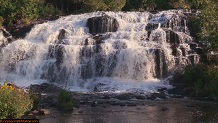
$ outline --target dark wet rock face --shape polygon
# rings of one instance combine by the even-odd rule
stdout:
[[[64,53],[64,47],[61,45],[56,45],[55,48],[55,52],[56,64],[58,64],[58,65],[62,63],[64,58],[63,59],[64,55],[63,57]]]
[[[5,28],[0,28],[0,34],[1,32],[0,36],[1,35],[5,37],[2,39],[0,39],[0,49],[4,47],[10,43],[14,41],[14,40],[11,34],[4,29]]]
[[[61,88],[56,86],[52,84],[46,83],[42,83],[44,84],[36,85],[32,85],[30,86],[30,90],[35,91],[33,92],[41,93],[54,94],[58,93],[61,89]]]
[[[157,49],[156,48],[155,53],[156,69],[155,67],[156,71],[155,69],[156,73],[156,77],[159,78],[164,78],[168,76],[168,72],[166,64],[165,56],[163,51],[159,49]]]
[[[94,35],[100,33],[110,32],[114,32],[117,31],[117,30],[119,26],[119,24],[116,19],[113,18],[109,16],[105,15],[104,16],[98,17],[89,18],[87,23],[88,29],[89,27],[89,32]]]
[[[66,31],[64,29],[60,29],[62,30],[59,30],[59,34],[56,42],[58,44],[65,44],[68,43],[64,41],[66,40],[64,40],[66,35]]]
[[[147,98],[147,99],[154,100],[159,98],[160,99],[167,99],[166,94],[163,92],[160,92],[156,93],[151,93]]]
[[[165,29],[166,34],[166,38],[167,42],[168,42],[175,45],[175,44],[179,44],[182,42],[180,42],[178,34],[177,35],[174,31]]]
[[[12,36],[17,39],[20,38],[24,38],[29,31],[37,24],[40,24],[48,21],[55,20],[59,18],[59,16],[51,16],[43,19],[39,19],[31,21],[29,24],[16,24],[9,26],[6,27],[6,30],[9,31]]]
[[[154,23],[148,23],[146,27],[146,30],[149,31],[150,31],[154,30],[158,28],[158,24]]]
[[[63,29],[62,29],[59,31],[58,40],[61,40],[65,38],[66,31]]]
[[[21,25],[9,27],[7,29],[12,35],[13,37],[18,38],[24,38],[29,31],[34,27],[34,24],[30,24],[32,25]]]

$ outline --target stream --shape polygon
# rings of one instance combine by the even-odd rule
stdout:
[[[75,109],[72,113],[61,113],[54,110],[51,115],[40,119],[40,123],[50,123],[48,122],[57,123],[218,123],[218,104],[200,101],[196,101],[188,99],[166,99],[168,100],[163,100],[145,101],[144,104],[135,106],[122,106],[106,104],[100,104],[95,107],[88,105],[82,105],[79,109]]]

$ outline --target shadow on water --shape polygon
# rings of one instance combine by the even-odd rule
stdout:
[[[118,106],[107,104],[100,104],[95,107],[91,107],[90,105],[82,105],[79,109],[75,109],[72,113],[63,113],[55,114],[59,116],[55,118],[53,117],[49,117],[40,119],[40,123],[45,123],[49,122],[58,123],[62,122],[63,123],[218,123],[218,104],[187,100],[171,99],[166,100],[156,101],[145,101],[144,105],[130,106]]]

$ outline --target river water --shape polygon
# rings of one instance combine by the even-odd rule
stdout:
[[[146,101],[143,105],[131,106],[118,106],[106,104],[101,104],[95,107],[91,107],[90,105],[82,105],[79,109],[75,109],[72,113],[62,113],[54,112],[53,111],[54,115],[45,117],[40,119],[40,123],[46,123],[50,122],[55,123],[218,123],[218,104],[214,103],[205,102],[197,101],[186,99],[170,99],[166,100]],[[53,117],[56,116],[56,118]]]

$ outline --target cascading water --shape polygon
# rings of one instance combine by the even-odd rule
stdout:
[[[182,67],[189,64],[198,62],[199,58],[195,51],[198,47],[190,35],[187,26],[186,17],[181,10],[170,10],[161,12],[156,14],[152,14],[147,12],[97,12],[78,15],[72,15],[52,21],[37,25],[28,33],[24,39],[19,39],[2,48],[2,52],[0,64],[0,73],[1,81],[19,81],[18,85],[27,85],[39,80],[45,82],[54,82],[60,84],[64,84],[72,90],[82,89],[87,89],[93,91],[127,91],[133,89],[140,89],[144,91],[149,92],[161,87],[169,87],[165,79]],[[4,40],[0,34],[0,40]]]

